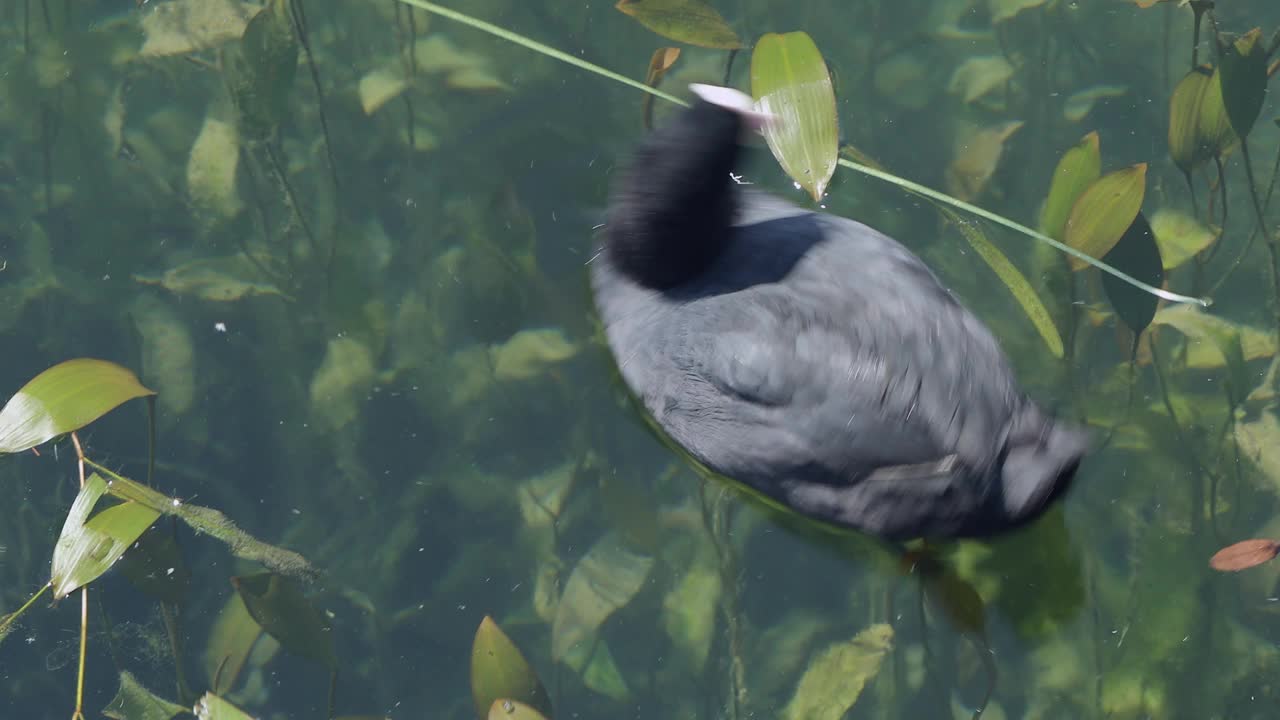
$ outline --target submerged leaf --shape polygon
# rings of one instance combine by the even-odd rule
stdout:
[[[1280,542],[1264,539],[1254,539],[1240,542],[1224,548],[1216,553],[1210,560],[1210,565],[1213,569],[1226,572],[1236,572],[1256,566],[1269,561],[1280,554]]]
[[[0,411],[0,454],[21,452],[41,444],[55,437],[83,428],[128,400],[156,394],[141,384],[135,374],[123,367],[104,360],[82,358],[63,362],[43,371],[20,389]]]
[[[490,617],[486,616],[479,625],[474,637],[471,655],[470,676],[473,698],[478,716],[483,720],[496,701],[505,699],[529,705],[547,715],[551,714],[550,699],[535,671],[531,668],[520,650]]]
[[[1014,66],[1002,55],[989,55],[991,56],[970,57],[953,71],[948,87],[948,92],[961,95],[963,102],[971,103],[1007,83],[1014,73]]]
[[[211,693],[207,692],[194,706],[193,711],[198,720],[254,720],[254,719],[229,702]]]
[[[139,52],[140,57],[155,57],[186,54],[213,48],[241,37],[247,24],[260,6],[237,0],[171,0],[167,2],[152,4],[140,23],[146,39]]]
[[[1063,111],[1064,118],[1072,122],[1079,122],[1087,116],[1097,102],[1103,99],[1122,96],[1127,90],[1127,86],[1117,85],[1098,85],[1074,93],[1068,97],[1064,104]]]
[[[1218,234],[1203,225],[1192,215],[1175,209],[1163,208],[1153,213],[1150,223],[1161,251],[1165,271],[1175,269],[1199,253],[1207,249],[1218,238]]]
[[[217,302],[229,302],[253,295],[275,295],[289,298],[268,279],[264,278],[261,268],[271,261],[265,256],[252,259],[240,253],[231,255],[197,259],[169,269],[161,275],[134,275],[134,280],[140,283],[161,286],[174,293]]]
[[[1160,287],[1164,280],[1163,262],[1151,228],[1144,215],[1140,211],[1116,245],[1103,257],[1103,261],[1133,277],[1154,287]],[[1140,335],[1154,318],[1159,302],[1159,298],[1107,274],[1102,277],[1104,290],[1113,307],[1124,322],[1136,335]]]
[[[946,172],[946,180],[949,192],[956,197],[965,201],[973,200],[983,192],[998,166],[1006,141],[1024,125],[1023,121],[1010,121],[998,125],[981,129],[969,135],[961,144]]]
[[[482,720],[546,720],[546,716],[530,706],[515,700],[502,698],[494,700],[487,713],[481,715]]]
[[[61,599],[104,574],[161,514],[137,503],[127,502],[110,507],[89,518],[90,513],[107,488],[106,482],[95,473],[88,478],[78,494],[68,514],[53,554],[51,576],[55,599]]]
[[[1115,247],[1134,222],[1142,205],[1145,194],[1146,162],[1105,175],[1088,187],[1074,203],[1064,226],[1063,236],[1065,244],[1096,259],[1102,259]],[[1074,271],[1089,267],[1087,263],[1072,256],[1068,259]]]
[[[1057,164],[1041,216],[1041,229],[1043,233],[1057,240],[1062,240],[1065,226],[1073,206],[1088,187],[1098,180],[1101,174],[1101,165],[1099,137],[1096,131],[1085,135],[1077,145],[1067,150]]]
[[[240,114],[241,130],[246,136],[260,141],[270,136],[287,115],[289,96],[297,71],[299,47],[290,16],[289,0],[270,0],[248,24],[239,45],[226,54],[225,74],[231,95]]]
[[[384,105],[398,96],[409,87],[409,83],[401,69],[397,66],[386,66],[372,71],[363,76],[358,83],[357,90],[362,108],[366,115],[372,115]]]
[[[611,532],[600,539],[577,564],[567,582],[559,604],[552,632],[552,660],[562,660],[579,644],[589,646],[601,625],[617,610],[628,604],[644,584],[654,564],[654,558],[631,551],[617,533]]]
[[[133,675],[127,671],[121,671],[120,676],[120,687],[115,697],[103,710],[103,715],[116,720],[170,720],[174,717],[188,712],[186,707],[160,698],[141,685]]]
[[[1235,335],[1240,338],[1241,349],[1246,362],[1276,355],[1276,342],[1274,333],[1252,327],[1233,324],[1219,316],[1207,313],[1192,305],[1180,304],[1162,308],[1152,320],[1152,324],[1172,326],[1188,338],[1188,343],[1186,363],[1188,367],[1199,369],[1221,368],[1228,363],[1215,337]]]
[[[851,641],[834,644],[821,653],[807,668],[791,700],[782,713],[783,720],[841,720],[855,704],[865,686],[878,672],[884,657],[892,645],[893,631],[890,625],[881,623],[864,629]]]
[[[226,693],[234,687],[242,669],[249,658],[263,631],[248,612],[239,594],[231,594],[217,616],[210,631],[203,658],[205,673],[210,689],[215,693]]]
[[[327,617],[314,606],[294,583],[281,575],[270,571],[248,576],[232,578],[232,583],[240,595],[248,612],[263,630],[279,641],[282,647],[294,654],[314,660],[330,667],[335,664],[331,626]]]
[[[1261,28],[1254,28],[1237,39],[1221,48],[1218,76],[1223,103],[1232,128],[1238,137],[1245,138],[1252,128],[1261,110],[1266,95],[1268,79],[1267,50],[1261,39]]]
[[[987,0],[992,23],[1000,23],[1014,18],[1022,11],[1038,7],[1045,4],[1048,0]]]
[[[630,16],[652,31],[669,39],[698,46],[716,49],[737,49],[743,46],[742,42],[718,12],[703,0],[619,0],[615,6],[620,11]]]
[[[187,193],[196,207],[221,219],[232,218],[240,212],[243,206],[236,185],[240,146],[236,126],[210,115],[206,117],[202,128],[191,148],[187,165]]]
[[[764,135],[772,153],[793,181],[806,190],[816,202],[820,201],[835,171],[838,157],[838,126],[834,92],[829,72],[820,52],[808,34],[798,31],[784,34],[768,33],[762,36],[753,50],[751,63],[752,93],[762,111],[773,114],[776,119],[764,128]]]

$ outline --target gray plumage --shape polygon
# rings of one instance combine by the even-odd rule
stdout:
[[[892,539],[989,535],[1017,527],[1037,517],[1068,486],[1087,447],[1082,432],[1054,422],[1021,392],[997,341],[980,321],[952,297],[920,259],[894,240],[858,222],[803,210],[771,196],[733,186],[724,167],[726,144],[736,150],[738,128],[731,111],[701,102],[647,139],[612,196],[603,252],[591,265],[596,303],[621,376],[661,430],[704,466],[809,517]],[[705,207],[721,213],[718,231],[707,230]]]

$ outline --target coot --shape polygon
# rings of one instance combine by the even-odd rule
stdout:
[[[1084,431],[1058,422],[1022,393],[1006,358],[989,330],[950,294],[921,260],[892,238],[851,220],[804,209],[736,183],[731,176],[743,134],[758,121],[747,96],[731,89],[695,86],[699,99],[645,139],[611,191],[601,253],[590,263],[594,298],[620,376],[658,428],[704,470],[734,481],[768,502],[815,519],[890,540],[988,536],[1021,526],[1040,516],[1069,486],[1088,447]]]

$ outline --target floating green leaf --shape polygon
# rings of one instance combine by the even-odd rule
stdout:
[[[0,411],[0,454],[21,452],[41,444],[55,437],[78,430],[131,399],[156,394],[141,384],[134,373],[116,364],[101,360],[82,358],[67,361],[54,366],[39,374],[19,390]]]
[[[108,508],[89,518],[90,513],[107,488],[105,481],[95,472],[85,483],[78,494],[68,514],[53,554],[51,578],[55,599],[60,599],[92,581],[107,571],[132,543],[159,517],[160,513],[136,503],[126,502]]]
[[[777,120],[764,127],[764,135],[772,153],[790,177],[813,197],[815,202],[820,201],[834,173],[838,157],[838,127],[834,91],[828,69],[815,43],[806,33],[797,31],[784,34],[768,33],[762,36],[753,50],[751,64],[752,94],[763,111],[773,114]]]
[[[1268,64],[1267,49],[1261,41],[1261,28],[1254,28],[1232,42],[1221,47],[1218,74],[1221,97],[1232,128],[1239,138],[1246,138],[1261,110],[1266,94],[1268,78]]]
[[[1151,228],[1144,215],[1139,212],[1121,238],[1102,260],[1134,277],[1155,287],[1161,286],[1164,280],[1163,262]],[[1103,286],[1109,300],[1119,316],[1136,335],[1140,335],[1153,319],[1160,299],[1126,284],[1109,275],[1104,275]]]
[[[807,668],[791,700],[782,713],[783,720],[841,720],[854,705],[865,686],[878,672],[884,657],[891,647],[894,632],[890,625],[881,623],[863,630],[851,641],[834,644],[821,653]]]
[[[1112,250],[1132,224],[1142,205],[1145,194],[1146,163],[1142,163],[1105,175],[1088,187],[1073,204],[1064,227],[1064,243],[1096,259],[1101,259]],[[1089,266],[1085,262],[1072,256],[1069,261],[1073,269],[1079,270]]]
[[[1202,163],[1220,154],[1237,141],[1223,101],[1222,91],[1217,72],[1205,67],[1198,67],[1189,72],[1176,86],[1170,100],[1168,142],[1171,156],[1177,166],[1185,173],[1190,173]]]
[[[597,630],[610,615],[630,602],[648,577],[654,562],[652,557],[632,551],[617,532],[610,532],[600,539],[577,564],[570,576],[559,604],[552,631],[552,658],[558,661],[564,659],[570,651],[580,644],[589,644],[595,637]]]
[[[317,661],[331,668],[336,663],[331,626],[327,617],[306,598],[296,584],[283,576],[272,572],[265,572],[248,576],[232,578],[232,583],[239,593],[248,612],[264,631],[280,642],[281,646],[291,653]]]
[[[1175,209],[1163,208],[1153,213],[1150,223],[1160,249],[1166,271],[1179,267],[1197,254],[1207,249],[1219,237],[1218,233],[1203,225],[1192,215]]]
[[[188,708],[158,697],[139,683],[133,675],[127,671],[121,671],[120,676],[120,687],[116,696],[103,711],[104,716],[118,720],[169,720],[178,715],[188,713]]]
[[[737,49],[743,46],[742,42],[718,12],[702,0],[619,0],[615,8],[632,17],[652,31],[669,39],[698,46],[719,49]]]
[[[268,138],[287,114],[289,96],[297,71],[299,45],[290,16],[289,0],[270,0],[249,22],[239,44],[226,54],[226,76],[231,95],[240,114],[241,128],[245,136],[257,140]]]
[[[487,712],[481,716],[482,720],[546,720],[545,716],[532,707],[515,700],[501,698],[495,700]]]
[[[199,720],[255,720],[253,718],[229,702],[211,693],[206,693],[194,706],[194,713]]]
[[[486,616],[477,628],[472,646],[470,674],[473,698],[478,716],[483,720],[489,715],[490,708],[501,698],[533,706],[543,713],[551,714],[550,698],[535,672],[529,665],[520,650],[490,617]]]
[[[1064,344],[1051,316],[1032,286],[1000,250],[990,243],[977,225],[965,221],[951,210],[938,206],[943,213],[950,218],[978,254],[992,269],[1011,293],[1041,335],[1053,356],[1057,358],[1064,358]]]
[[[1065,152],[1057,164],[1041,216],[1041,232],[1057,240],[1063,240],[1064,229],[1073,206],[1088,187],[1098,180],[1101,174],[1101,165],[1099,136],[1096,131],[1085,135],[1078,144]]]

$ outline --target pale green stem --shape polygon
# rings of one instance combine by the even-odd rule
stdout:
[[[927,187],[849,160],[841,158],[838,164],[862,174],[875,178],[957,208],[1047,244],[1135,287],[1168,301],[1178,303],[1193,303],[1206,308],[1212,304],[1212,299],[1191,297],[1170,292],[1144,283],[1113,267],[1032,229],[996,214]],[[500,27],[425,0],[398,0],[401,2],[461,23],[574,66],[683,106],[689,105],[679,98],[632,79]]]

